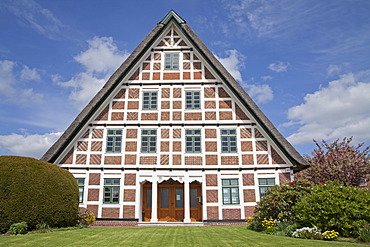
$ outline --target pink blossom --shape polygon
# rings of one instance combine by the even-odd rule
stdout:
[[[272,199],[271,198],[270,202],[274,202],[276,200]]]
[[[292,181],[294,182],[291,182],[292,185],[296,184],[296,182]]]

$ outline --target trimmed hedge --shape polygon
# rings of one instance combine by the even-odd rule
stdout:
[[[13,156],[0,156],[0,232],[6,232],[12,224],[24,221],[28,223],[29,229],[35,229],[36,225],[40,223],[48,224],[51,227],[59,227],[74,226],[76,223],[76,217],[78,209],[78,201],[79,195],[77,182],[73,175],[66,170],[55,165],[32,158]]]

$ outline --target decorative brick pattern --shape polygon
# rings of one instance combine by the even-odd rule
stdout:
[[[89,185],[100,185],[100,173],[90,173],[89,178]]]
[[[161,60],[161,53],[155,53],[154,56],[154,60]]]
[[[181,129],[173,129],[173,138],[176,139],[181,139],[182,137],[181,133]]]
[[[125,95],[126,89],[121,89],[116,95],[114,98],[115,99],[124,99],[125,97]]]
[[[113,101],[112,105],[112,109],[114,109],[123,110],[125,105],[125,102],[123,101]]]
[[[89,130],[88,130],[80,137],[83,139],[89,138]]]
[[[181,152],[181,150],[182,146],[181,141],[174,141],[173,144],[173,152]]]
[[[244,174],[242,175],[243,179],[243,186],[252,186],[256,185],[254,183],[254,174]]]
[[[218,94],[220,98],[230,98],[229,94],[222,88],[220,88],[222,87],[218,88]]]
[[[79,141],[77,145],[77,151],[87,151],[88,147],[88,142],[86,141]]]
[[[101,155],[99,154],[91,154],[90,157],[90,165],[101,165]]]
[[[161,132],[161,137],[162,139],[166,139],[169,138],[169,129],[162,129]]]
[[[161,112],[161,121],[170,121],[170,112]]]
[[[252,142],[253,141],[241,141],[241,151],[245,152],[246,151],[253,151]]]
[[[216,186],[218,185],[217,178],[217,174],[206,174],[206,186]]]
[[[205,78],[208,79],[215,79],[215,78],[211,72],[205,67],[204,66],[205,74]]]
[[[160,145],[160,151],[163,152],[169,152],[169,142],[167,141],[162,141]]]
[[[170,98],[170,88],[162,88],[161,93],[162,98]],[[168,109],[170,108],[166,108],[164,109]]]
[[[257,154],[257,164],[269,164],[268,158],[268,154]]]
[[[201,70],[202,68],[201,62],[194,62],[193,65],[194,69],[197,70]]]
[[[256,141],[256,150],[259,151],[267,151],[267,141]]]
[[[258,129],[255,129],[255,138],[264,138],[264,136],[262,135]]]
[[[255,193],[255,189],[244,189],[243,192],[244,198],[244,202],[255,202],[256,200]]]
[[[173,101],[173,109],[182,109],[182,102],[180,101]]]
[[[92,132],[92,139],[99,139],[103,138],[104,129],[93,129]]]
[[[128,152],[136,152],[137,150],[137,142],[135,141],[127,141],[126,144],[125,151]]]
[[[185,113],[185,120],[188,121],[197,121],[202,120],[202,113]]]
[[[216,131],[218,130],[214,129],[205,129],[205,138],[217,138],[217,133]]]
[[[210,220],[219,220],[218,207],[219,206],[207,206],[207,219]]]
[[[205,120],[216,120],[216,112],[212,111],[213,112],[205,112]]]
[[[142,63],[142,70],[150,70],[150,63],[144,63],[146,62]]]
[[[253,217],[254,215],[255,206],[246,206],[244,207],[245,217]]]
[[[86,154],[77,154],[76,157],[76,164],[86,164],[87,156]]]
[[[193,52],[193,60],[199,60],[199,59]]]
[[[193,75],[195,80],[197,80],[198,78],[198,80],[202,79],[202,73],[200,72],[194,72]]]
[[[225,101],[221,100],[220,102],[219,100],[219,108],[222,109],[231,109],[232,107],[232,101],[229,100]]]
[[[241,210],[239,209],[222,209],[223,220],[232,220],[241,219]]]
[[[134,219],[135,217],[135,206],[131,205],[124,205],[123,208],[123,218],[128,219]]]
[[[289,173],[279,173],[279,180],[280,184],[290,183],[291,182],[290,175]]]
[[[103,110],[98,116],[96,119],[96,121],[104,121],[108,120],[108,118],[109,106],[106,106]]]
[[[139,89],[137,88],[131,88],[130,90],[129,88],[129,93],[128,98],[131,99],[138,99],[139,97]]]
[[[154,63],[153,66],[153,70],[161,70],[161,64],[159,63]]]
[[[127,120],[130,121],[137,121],[138,119],[138,112],[127,112]]]
[[[97,205],[87,205],[87,209],[89,209],[91,213],[92,212],[95,216],[96,218],[98,214],[98,210],[99,206]]]
[[[272,161],[273,164],[286,164],[286,163],[281,156],[277,153],[275,149],[271,147]]]
[[[190,80],[190,72],[183,72],[183,79],[186,80]]]
[[[222,156],[221,159],[221,165],[239,165],[239,157],[237,156]]]
[[[218,190],[206,190],[206,199],[207,203],[217,203],[218,201]]]
[[[73,162],[73,154],[74,150],[72,147],[70,150],[64,157],[60,162],[60,164],[72,164]]]
[[[170,101],[161,101],[161,109],[170,109]]]
[[[232,112],[230,111],[220,111],[219,114],[219,119],[222,120],[232,120]]]
[[[134,110],[139,109],[139,102],[137,101],[128,101],[127,109],[132,110]]]
[[[243,128],[240,130],[241,136],[241,138],[250,138],[252,137],[252,133],[251,128]]]
[[[174,88],[173,91],[173,98],[181,98],[182,96],[182,89],[180,88]]]
[[[181,155],[179,154],[177,155],[172,155],[172,164],[175,165],[181,165],[182,159],[181,160]]]
[[[142,113],[141,116],[141,120],[148,121],[157,121],[158,119],[158,113]]]
[[[102,218],[118,218],[119,216],[119,208],[102,208]]]
[[[183,65],[183,70],[190,70],[190,62],[184,62]]]
[[[160,73],[158,72],[154,72],[153,75],[153,80],[160,80]]]
[[[206,152],[217,152],[217,142],[213,142],[207,141],[209,142],[205,142],[205,146]]]
[[[202,165],[202,157],[194,156],[185,156],[185,165]]]
[[[136,185],[136,174],[134,173],[127,173],[126,175],[125,173],[124,180],[124,185]]]
[[[100,141],[92,141],[91,144],[91,151],[102,151],[102,142]]]
[[[205,109],[216,109],[216,102],[214,101],[205,101]]]
[[[215,98],[215,88],[213,87],[208,87],[210,88],[205,87],[204,90],[204,98]]]
[[[236,120],[249,120],[249,118],[247,116],[237,104],[235,104]]]
[[[137,138],[138,129],[137,131],[137,129],[127,129],[126,132],[126,139],[133,139]]]
[[[99,189],[88,189],[88,199],[86,200],[91,201],[99,201]]]
[[[190,53],[183,53],[183,60],[190,60]]]
[[[243,154],[242,157],[242,165],[254,165],[254,161],[253,156],[252,154]]]
[[[163,79],[166,80],[179,80],[180,78],[180,73],[164,73],[163,75]]]
[[[161,155],[160,158],[160,165],[169,165],[169,155],[165,154],[166,155]]]
[[[114,121],[123,121],[124,119],[124,113],[122,112],[112,112],[111,115],[111,120]]]
[[[125,155],[125,160],[124,164],[127,165],[136,165],[136,155]]]
[[[182,119],[182,112],[173,112],[173,121],[181,121]]]
[[[135,189],[124,189],[124,202],[135,202]]]
[[[156,165],[157,163],[157,157],[155,156],[141,156],[140,159],[140,165]]]
[[[129,79],[130,80],[138,80],[139,78],[139,69],[137,69],[131,76]]]
[[[206,155],[206,165],[218,165],[218,156],[216,155]]]
[[[121,161],[122,157],[120,156],[106,156],[105,155],[104,164],[109,165],[121,165]]]

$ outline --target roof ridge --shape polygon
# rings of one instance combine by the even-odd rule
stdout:
[[[168,12],[168,14],[158,23],[166,25],[171,19],[175,19],[179,24],[184,24],[187,22],[182,18],[172,9]]]

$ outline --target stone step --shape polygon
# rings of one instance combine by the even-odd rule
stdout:
[[[139,227],[201,227],[205,225],[201,222],[192,222],[188,223],[178,222],[160,222],[156,223],[150,222],[141,222],[136,225]]]

